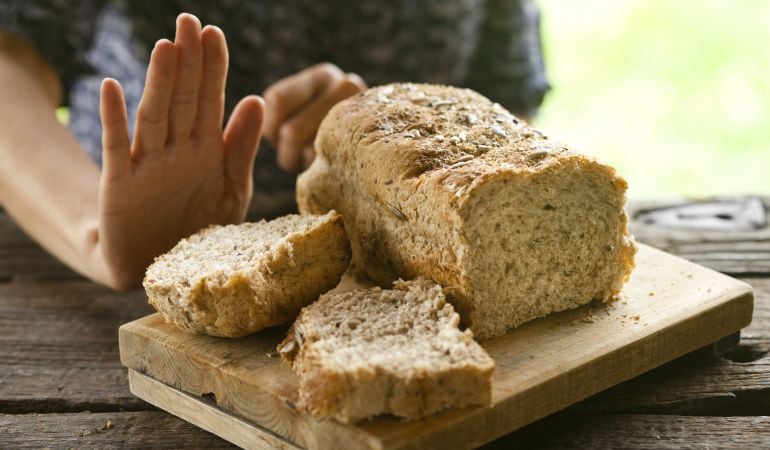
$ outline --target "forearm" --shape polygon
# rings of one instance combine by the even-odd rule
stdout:
[[[30,74],[31,67],[6,49],[0,52],[0,123],[0,201],[7,212],[29,235],[55,256],[82,274],[101,283],[114,286],[113,278],[104,264],[99,246],[98,225],[98,196],[99,171],[66,128],[57,121],[54,114],[56,89],[46,84],[46,78]]]

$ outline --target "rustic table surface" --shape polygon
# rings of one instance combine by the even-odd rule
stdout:
[[[526,447],[533,448],[770,448],[770,230],[766,220],[770,198],[734,198],[699,202],[675,201],[637,202],[630,207],[637,239],[746,281],[755,288],[754,322],[742,332],[740,344],[723,352],[699,351],[685,356],[491,443],[490,448]],[[231,448],[230,444],[134,397],[128,390],[127,371],[119,364],[117,326],[152,312],[142,292],[116,293],[85,280],[56,261],[28,239],[6,214],[0,212],[0,447],[117,447],[173,448],[188,447]]]

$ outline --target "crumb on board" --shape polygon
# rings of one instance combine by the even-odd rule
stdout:
[[[653,297],[651,296],[655,296],[655,292],[650,292],[649,291],[648,296]]]
[[[628,320],[632,320],[636,322],[639,322],[641,318],[640,314],[638,314],[631,316],[624,314],[620,315],[620,320],[621,324],[625,324],[627,319]]]
[[[83,437],[92,435],[101,434],[106,432],[114,427],[114,424],[111,419],[107,419],[105,424],[101,426],[94,427],[93,429],[88,430],[79,432],[78,435],[79,437]]]

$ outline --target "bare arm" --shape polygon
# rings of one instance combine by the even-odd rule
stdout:
[[[8,213],[22,228],[51,253],[79,272],[101,283],[114,286],[115,282],[105,265],[98,244],[98,222],[97,197],[100,173],[98,169],[66,128],[59,123],[55,116],[55,108],[60,103],[61,90],[58,78],[51,68],[42,61],[30,45],[7,35],[0,35],[0,102],[0,201]]]
[[[145,91],[139,107],[135,136],[129,140],[122,90],[116,80],[105,80],[101,92],[104,166],[100,172],[65,127],[59,124],[53,113],[61,92],[57,78],[28,45],[4,36],[0,62],[0,136],[0,202],[21,227],[52,254],[87,277],[119,290],[137,287],[151,259],[174,245],[178,240],[210,224],[236,223],[243,220],[251,197],[251,169],[261,133],[263,101],[254,95],[241,100],[223,131],[224,91],[228,61],[225,37],[217,27],[202,28],[196,17],[185,13],[178,18],[175,42],[160,40],[151,55]]]
[[[100,107],[103,130],[103,166],[100,172],[66,128],[55,119],[54,109],[60,103],[61,89],[58,78],[28,44],[4,35],[0,41],[0,143],[0,202],[23,229],[55,256],[85,276],[118,290],[136,288],[152,258],[169,249],[180,239],[208,225],[242,222],[252,195],[252,167],[261,134],[264,103],[258,96],[247,96],[240,101],[223,129],[224,95],[228,64],[227,44],[221,30],[211,26],[203,28],[196,17],[185,13],[178,17],[175,41],[158,40],[151,55],[145,88],[138,110],[134,136],[129,138],[123,90],[115,79],[104,80],[101,90]],[[325,64],[280,81],[268,92],[272,102],[268,131],[280,148],[281,162],[295,170],[312,160],[312,139],[323,116],[334,103],[363,89],[363,80]]]

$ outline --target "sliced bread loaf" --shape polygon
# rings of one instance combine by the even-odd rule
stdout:
[[[223,226],[211,226],[181,241],[169,252],[156,258],[154,263],[148,268],[143,284],[151,304],[170,322],[183,330],[217,336],[234,337],[244,336],[266,327],[287,323],[295,318],[303,306],[315,300],[338,283],[350,261],[350,249],[340,214],[332,211],[322,216],[306,215],[289,215],[270,221]]]
[[[459,316],[445,299],[440,286],[424,279],[409,282],[397,281],[392,291],[376,288],[324,295],[316,302],[304,308],[278,350],[284,360],[290,361],[299,377],[299,408],[315,415],[335,418],[344,422],[353,422],[381,414],[389,414],[408,419],[416,419],[450,408],[478,404],[489,404],[491,396],[491,379],[494,363],[481,346],[473,340],[471,330],[459,331]]]
[[[529,320],[596,300],[607,301],[618,293],[631,272],[635,250],[624,211],[626,183],[614,169],[553,140],[514,117],[507,110],[471,90],[436,85],[396,84],[371,89],[337,104],[321,123],[315,143],[317,156],[311,167],[298,178],[297,195],[300,211],[318,213],[334,209],[344,215],[352,247],[354,267],[385,287],[395,278],[429,277],[446,288],[448,297],[478,339],[492,337]]]

